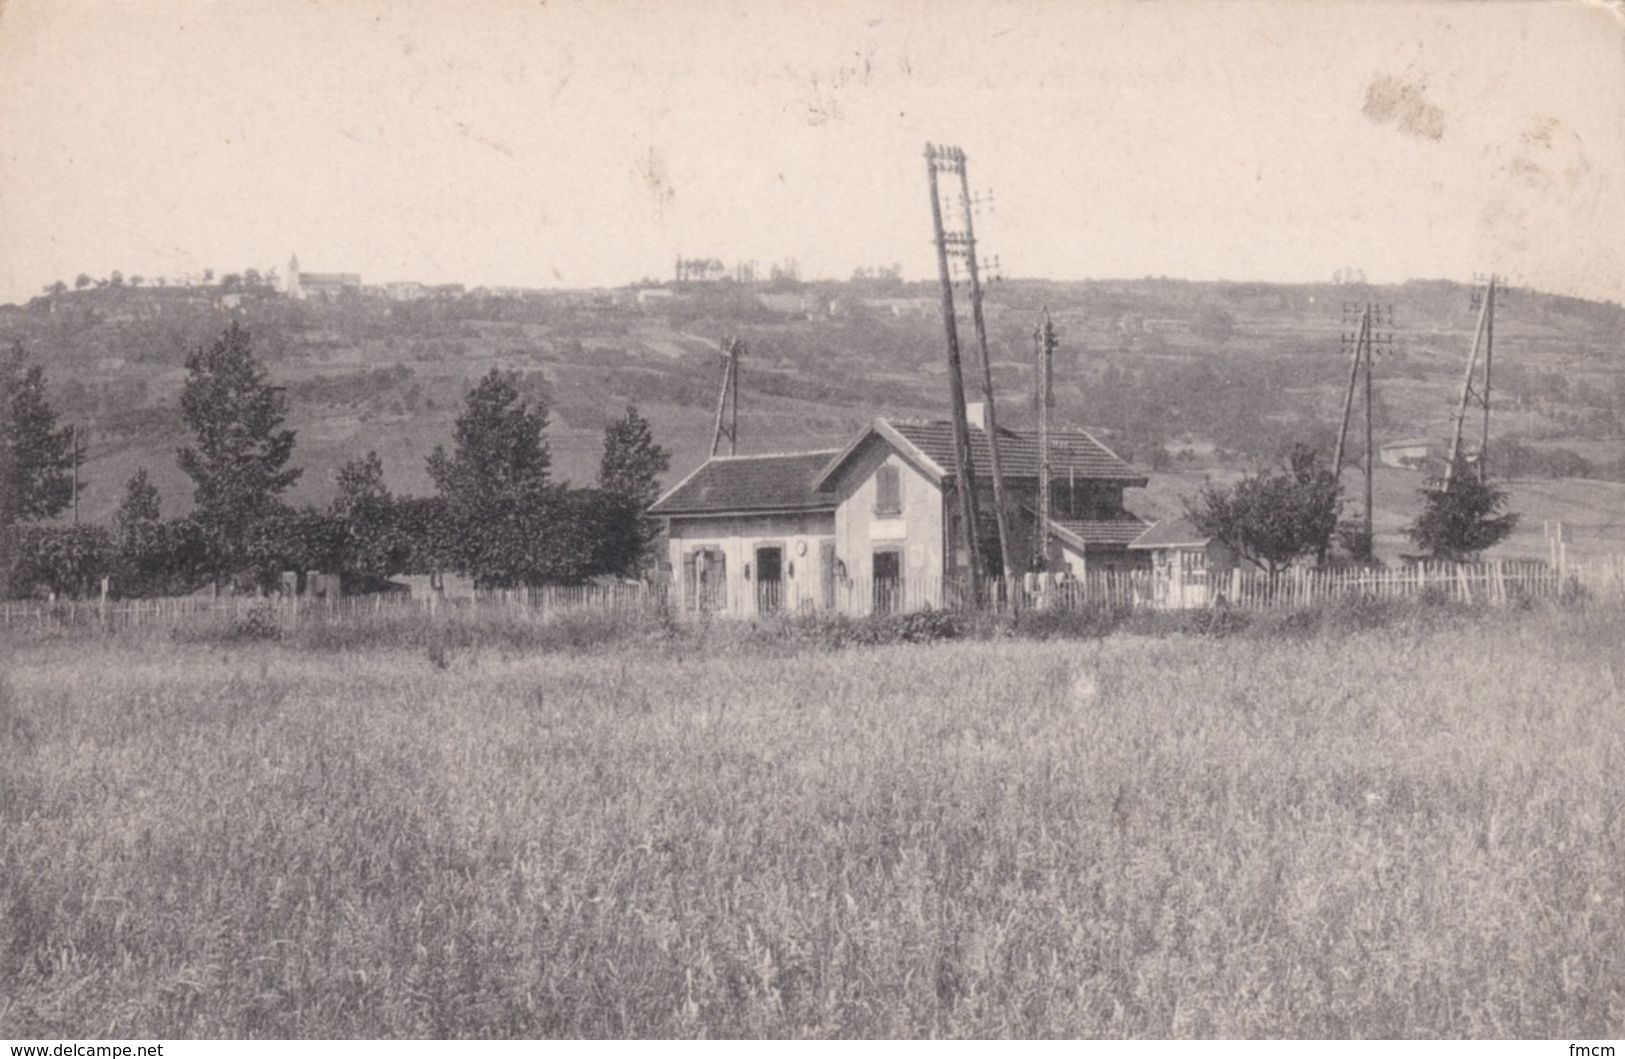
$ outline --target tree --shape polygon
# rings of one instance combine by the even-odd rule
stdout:
[[[116,557],[113,564],[115,585],[120,594],[128,596],[144,595],[161,588],[169,568],[167,535],[161,519],[161,498],[157,487],[151,483],[146,467],[142,467],[127,481],[124,495],[114,517],[114,546]]]
[[[12,576],[14,588],[43,590],[60,595],[85,596],[107,571],[113,548],[110,536],[104,527],[88,525],[31,526],[19,534],[15,567]]]
[[[161,496],[156,486],[151,482],[146,468],[141,466],[127,482],[124,496],[114,516],[115,526],[121,536],[145,526],[155,525],[161,521]]]
[[[1506,492],[1479,479],[1462,461],[1447,485],[1441,481],[1432,483],[1421,491],[1424,507],[1408,531],[1413,544],[1423,553],[1431,557],[1452,561],[1464,561],[1505,539],[1515,528],[1519,516],[1505,512]]]
[[[659,476],[670,468],[670,453],[655,442],[650,424],[633,405],[628,405],[622,418],[606,426],[598,484],[606,499],[593,506],[597,515],[608,519],[618,514],[627,524],[604,527],[609,531],[600,550],[599,564],[605,571],[625,576],[635,576],[648,560],[651,546],[658,536],[658,526],[643,515],[659,494]]]
[[[339,520],[328,514],[309,507],[298,510],[281,507],[255,522],[248,528],[238,572],[246,574],[262,589],[276,589],[283,572],[333,571],[341,567],[343,548],[343,527]]]
[[[287,466],[295,444],[295,431],[280,428],[287,414],[283,393],[269,385],[265,369],[253,356],[249,334],[234,321],[208,351],[200,348],[187,358],[188,377],[181,396],[182,419],[195,435],[197,446],[178,449],[178,463],[195,484],[196,518],[209,537],[216,575],[232,571],[241,558],[250,526],[276,511],[278,496],[296,482],[302,471]]]
[[[539,400],[534,404],[520,395],[516,373],[492,369],[467,396],[465,410],[456,421],[452,454],[439,445],[428,459],[428,470],[444,502],[455,541],[455,559],[459,568],[486,584],[505,585],[546,581],[552,565],[539,552],[548,529],[550,452],[543,438],[547,413]]]
[[[38,365],[26,366],[26,355],[20,343],[14,343],[8,354],[0,357],[0,394],[7,394],[7,429],[2,440],[8,452],[11,517],[17,521],[50,518],[66,510],[72,502],[75,455],[71,428],[56,429],[56,415],[47,398],[44,369]]]
[[[1212,535],[1249,560],[1267,569],[1272,575],[1298,557],[1323,553],[1336,529],[1340,490],[1339,483],[1311,447],[1295,444],[1278,471],[1247,476],[1227,490],[1209,486],[1203,489],[1194,504],[1187,504],[1187,515],[1202,532]]]
[[[606,426],[599,476],[599,488],[637,501],[641,508],[647,508],[659,495],[658,477],[670,468],[670,453],[655,442],[649,421],[640,414],[635,405],[628,405],[622,418]]]
[[[95,281],[88,274],[81,272],[76,277],[74,284],[75,290],[83,290],[92,286]]]
[[[337,492],[331,508],[341,539],[341,569],[346,578],[358,577],[367,580],[381,581],[402,570],[409,560],[410,549],[399,533],[394,500],[384,481],[383,464],[375,451],[369,451],[364,457],[345,463],[336,474]]]
[[[11,403],[0,399],[0,599],[9,598],[12,572],[16,556],[16,540],[15,525],[17,520],[16,477],[13,470],[14,460],[10,446],[6,441],[11,431]],[[5,363],[0,361],[0,382],[5,379]]]

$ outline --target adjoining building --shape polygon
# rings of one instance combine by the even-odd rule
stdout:
[[[1239,567],[1239,559],[1235,552],[1216,538],[1199,530],[1187,517],[1176,517],[1159,521],[1135,538],[1128,546],[1130,551],[1151,556],[1151,603],[1158,607],[1179,609],[1207,606],[1226,591],[1230,573]]]
[[[843,446],[791,453],[710,458],[658,499],[649,513],[665,520],[675,598],[683,609],[750,615],[779,611],[876,611],[946,602],[945,583],[962,579],[968,562],[961,548],[952,423],[876,418]],[[1147,558],[1127,548],[1149,525],[1122,506],[1125,489],[1145,486],[1148,480],[1085,430],[1051,432],[1052,528],[1046,547],[1076,577],[1096,570],[1144,567]],[[1032,568],[1035,553],[1039,452],[1036,434],[1000,429],[998,441],[1007,497],[1007,518],[1019,572]],[[988,569],[998,568],[989,440],[979,405],[970,405],[971,445],[981,526],[977,535]]]

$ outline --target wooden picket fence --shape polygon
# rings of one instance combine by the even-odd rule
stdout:
[[[703,620],[734,617],[761,618],[782,614],[835,613],[851,616],[918,611],[928,608],[975,609],[1004,614],[1027,609],[1185,609],[1223,606],[1250,609],[1309,606],[1345,598],[1400,599],[1428,596],[1475,604],[1504,605],[1527,599],[1577,599],[1625,601],[1625,555],[1567,563],[1562,572],[1543,562],[1503,560],[1464,564],[1422,563],[1388,569],[1290,570],[1275,575],[1243,569],[1180,583],[1175,591],[1148,571],[1101,571],[1069,580],[1030,578],[990,584],[976,602],[956,582],[850,581],[809,593],[785,593],[783,583],[734,585],[731,592],[684,600],[669,586],[629,583],[478,591],[466,596],[379,594],[333,598],[236,596],[117,600],[17,601],[0,603],[0,628],[91,627],[109,629],[176,624],[199,619],[244,620],[255,614],[282,623],[418,613],[473,616],[509,615],[543,623],[582,614]]]

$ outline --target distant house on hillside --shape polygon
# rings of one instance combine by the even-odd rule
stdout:
[[[783,292],[765,292],[755,295],[763,307],[771,311],[802,319],[810,318],[813,314],[815,299],[803,293]]]
[[[296,256],[292,256],[289,262],[287,275],[284,282],[287,296],[294,299],[302,300],[314,297],[333,298],[349,293],[361,293],[362,283],[360,274],[346,273],[315,273],[302,271]]]
[[[639,290],[636,295],[636,303],[641,308],[646,308],[663,305],[671,305],[675,299],[675,292],[666,288],[653,287]]]
[[[710,458],[657,500],[649,512],[664,519],[678,599],[682,608],[751,615],[783,610],[888,610],[898,606],[942,602],[944,579],[962,576],[967,560],[960,547],[952,423],[878,418],[840,447],[793,453]],[[1053,526],[1048,547],[1074,573],[1145,565],[1127,546],[1148,524],[1123,508],[1124,489],[1144,486],[1148,480],[1085,431],[1055,431],[1051,450]],[[1000,429],[997,439],[1007,487],[1012,545],[1022,572],[1032,565],[1040,451],[1034,434]],[[984,543],[994,535],[989,440],[979,405],[971,405],[972,455]]]
[[[1443,453],[1439,445],[1429,438],[1409,438],[1387,442],[1380,447],[1379,458],[1382,465],[1399,468],[1418,468],[1424,466],[1430,459],[1442,457]]]
[[[425,297],[427,292],[423,284],[415,281],[393,281],[383,285],[383,290],[386,297],[393,301],[402,302],[419,300]]]
[[[940,312],[940,303],[936,298],[922,297],[879,297],[865,300],[865,305],[875,311],[889,314],[897,318],[930,318]]]

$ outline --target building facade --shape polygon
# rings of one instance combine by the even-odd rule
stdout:
[[[684,610],[753,615],[780,611],[865,613],[943,604],[969,565],[961,547],[951,423],[877,418],[839,449],[709,459],[656,501],[649,513],[665,520],[676,600]],[[1148,525],[1123,507],[1124,489],[1144,486],[1147,480],[1089,434],[1081,431],[1052,431],[1052,525],[1048,547],[1051,561],[1075,573],[1146,565],[1147,559],[1127,547]],[[1016,573],[1033,569],[1037,555],[1038,446],[1033,435],[1001,429],[999,440]],[[999,569],[987,431],[979,423],[970,430],[981,524],[977,534],[988,569]]]

